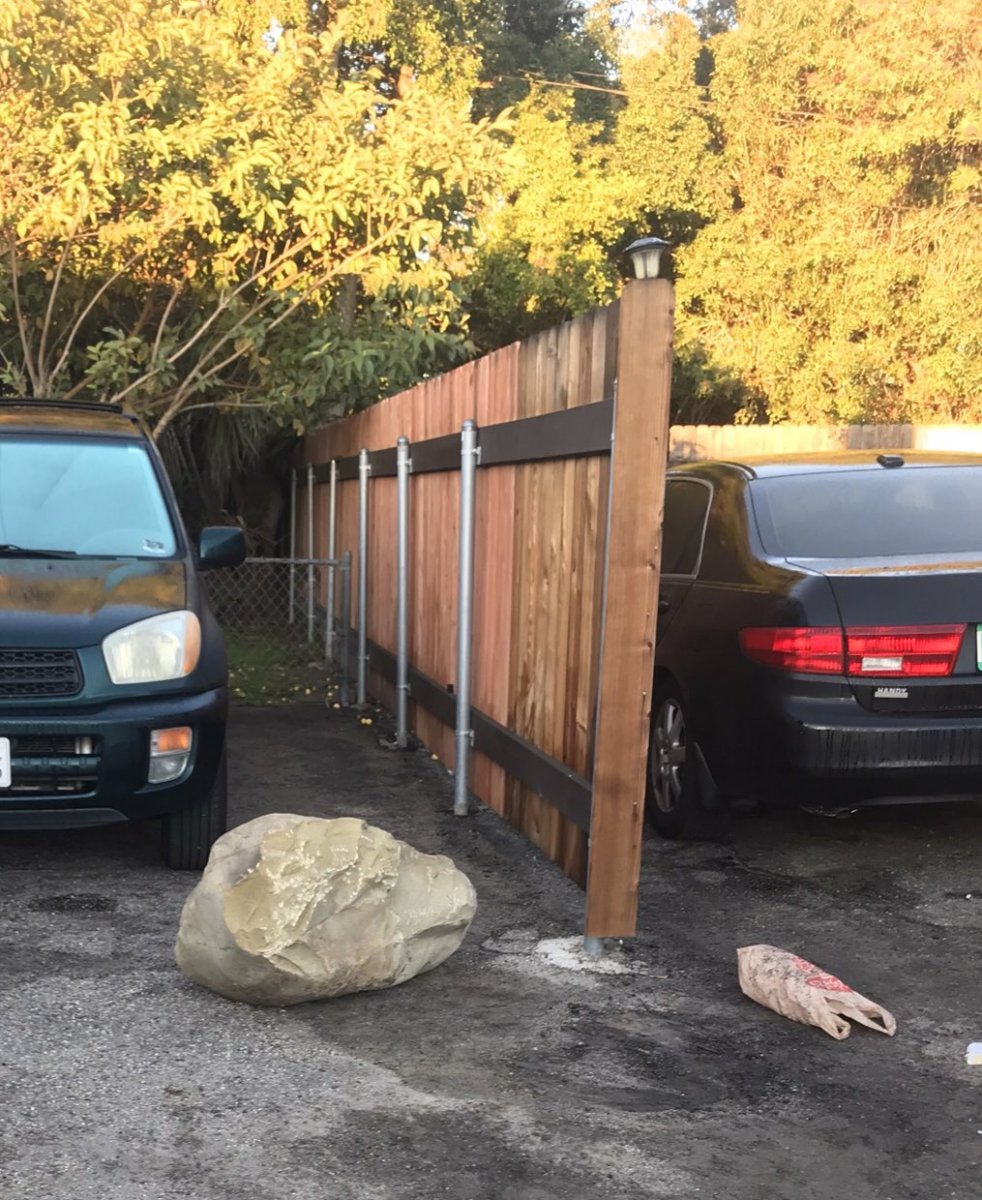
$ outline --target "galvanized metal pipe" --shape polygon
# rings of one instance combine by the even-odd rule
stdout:
[[[335,582],[336,566],[328,568],[326,587],[326,656],[329,664],[335,660],[336,643],[335,622]],[[332,458],[330,466],[329,500],[328,507],[328,533],[327,558],[334,561],[336,552],[336,510],[337,488],[337,461]]]
[[[479,459],[476,422],[467,419],[462,426],[461,443],[458,584],[458,643],[457,648],[454,815],[468,816],[469,806],[469,763],[472,741],[470,692],[472,652],[474,513],[476,470]]]
[[[397,442],[397,697],[397,721],[396,746],[404,750],[408,745],[409,647],[408,606],[409,586],[409,551],[408,520],[411,462],[409,440],[402,435]]]
[[[310,463],[307,470],[307,547],[308,569],[308,642],[313,642],[314,638],[315,614],[315,568],[313,561],[315,556],[314,547],[314,465]]]
[[[295,616],[295,568],[293,561],[296,557],[297,491],[297,468],[291,468],[290,514],[290,531],[289,554],[290,563],[289,586],[289,623],[293,624]]]
[[[610,550],[613,498],[615,440],[617,393],[617,383],[615,379],[614,385],[613,408],[611,427],[611,451],[604,539],[603,544],[603,567],[601,587],[600,636],[596,662],[603,664],[604,648],[610,572]],[[584,931],[583,945],[584,951],[589,957],[600,957],[604,952],[604,939],[589,935]],[[601,672],[598,672],[596,697],[595,722],[599,722],[599,715],[603,681]]]
[[[342,576],[341,618],[342,628],[341,635],[342,641],[341,664],[341,702],[344,707],[350,706],[350,651],[352,568],[352,554],[350,550],[344,553],[341,566]]]
[[[368,484],[370,469],[368,452],[365,448],[359,452],[359,528],[358,621],[357,706],[365,706],[367,699],[367,565],[368,543]]]
[[[614,431],[616,420],[617,386],[615,380],[614,389],[614,409],[611,428],[611,449],[604,537],[603,544],[603,568],[601,582],[600,611],[600,635],[596,661],[603,664],[610,570],[610,549],[613,499],[615,439]],[[595,722],[599,720],[600,703],[603,685],[602,671],[598,671],[596,689]]]

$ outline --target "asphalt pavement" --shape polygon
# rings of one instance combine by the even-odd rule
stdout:
[[[584,972],[561,940],[580,930],[582,894],[515,832],[485,810],[466,820],[452,817],[449,776],[423,752],[400,754],[378,748],[377,727],[311,705],[235,711],[232,727],[233,822],[271,811],[361,816],[429,851],[449,852],[478,888],[479,914],[461,950],[438,970],[393,990],[280,1010],[234,1005],[185,981],[172,962],[179,911],[194,878],[161,867],[153,825],[74,833],[0,836],[0,1200],[553,1200],[726,1197],[736,1200],[969,1200],[982,1194],[982,1069],[964,1065],[966,1044],[982,1039],[982,806],[881,810],[846,821],[791,814],[740,817],[727,845],[646,843],[640,936],[604,957],[611,974]],[[736,987],[735,948],[758,941],[788,947],[835,973],[894,1012],[900,1029],[894,1040],[859,1028],[843,1043],[754,1006]]]

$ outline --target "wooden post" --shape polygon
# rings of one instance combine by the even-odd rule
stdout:
[[[602,638],[585,929],[586,937],[631,937],[636,931],[637,909],[646,780],[665,481],[668,447],[674,308],[673,286],[666,280],[635,280],[626,285],[620,304],[617,387],[607,554],[608,572]]]

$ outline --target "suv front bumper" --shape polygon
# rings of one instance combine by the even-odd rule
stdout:
[[[224,749],[228,689],[222,688],[191,695],[160,695],[96,706],[80,705],[13,710],[0,708],[0,737],[9,737],[13,744],[12,787],[0,792],[0,829],[75,828],[155,817],[181,809],[206,795],[214,782]],[[156,785],[147,784],[151,730],[190,725],[194,734],[192,752],[185,772],[174,782]],[[74,739],[87,753],[63,754],[65,739]],[[56,747],[53,753],[34,753],[32,748],[50,749],[46,741]]]

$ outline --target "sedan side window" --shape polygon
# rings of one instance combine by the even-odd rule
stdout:
[[[661,570],[664,575],[693,576],[698,570],[704,531],[712,494],[709,486],[693,480],[669,479],[666,488]]]

